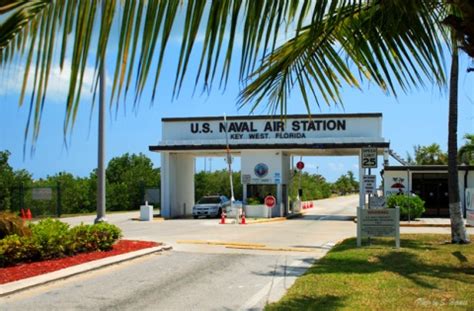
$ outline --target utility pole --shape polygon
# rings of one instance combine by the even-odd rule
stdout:
[[[224,113],[225,134],[226,146],[227,160],[229,176],[231,192],[230,207],[231,210],[233,210],[233,204],[235,200],[234,194],[232,172],[232,159],[228,138],[228,126],[226,116]],[[238,212],[236,212],[236,223],[238,223],[238,219],[239,217]]]
[[[99,87],[99,101],[98,134],[98,156],[97,179],[97,215],[94,222],[97,223],[106,221],[105,215],[106,211],[106,193],[105,170],[105,97],[106,89],[105,58],[105,50],[104,55],[100,64],[99,73],[100,84]],[[106,1],[102,1],[102,14],[105,14],[106,6]]]

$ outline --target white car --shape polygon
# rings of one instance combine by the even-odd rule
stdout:
[[[230,200],[226,196],[220,195],[215,195],[211,196],[205,196],[199,199],[193,207],[192,214],[196,220],[199,216],[214,217],[220,217],[223,210],[225,211],[230,204]]]

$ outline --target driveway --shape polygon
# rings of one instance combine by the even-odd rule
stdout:
[[[160,255],[153,255],[82,275],[0,299],[3,310],[139,310],[260,310],[268,303],[279,299],[298,277],[317,259],[321,258],[336,242],[356,235],[356,224],[350,220],[355,215],[359,196],[349,196],[317,201],[314,209],[309,210],[304,217],[281,222],[246,225],[220,225],[218,219],[186,219],[149,222],[138,222],[130,219],[138,216],[138,212],[107,215],[108,220],[122,228],[125,238],[161,241],[173,246],[174,250]],[[230,248],[226,245],[204,244],[193,243],[216,242],[256,245],[261,244],[281,251]],[[93,222],[93,216],[65,219],[72,224]]]

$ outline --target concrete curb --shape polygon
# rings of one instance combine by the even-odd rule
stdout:
[[[285,217],[276,217],[274,218],[268,218],[253,220],[247,220],[247,224],[254,224],[263,223],[280,222],[285,221],[288,219]]]
[[[451,228],[451,225],[449,224],[444,224],[426,223],[400,223],[400,227],[428,227],[447,228]],[[466,228],[470,228],[474,227],[468,224],[464,224]],[[357,223],[357,219],[355,217],[354,222],[355,223]]]
[[[0,285],[0,297],[7,296],[22,291],[60,280],[66,279],[77,275],[96,270],[148,255],[153,253],[165,251],[173,249],[170,245],[160,245],[160,246],[144,249],[115,256],[113,256],[97,260],[55,271],[37,276]]]
[[[287,219],[299,218],[304,216],[305,213],[301,212],[297,212],[299,213],[296,213],[286,216]]]
[[[246,218],[246,224],[244,225],[250,225],[255,224],[266,223],[279,222],[286,221],[287,219],[287,217],[277,217],[273,218],[268,218],[256,219],[252,219]],[[236,225],[236,220],[233,218],[226,218],[226,220],[225,224],[227,225],[231,224],[232,225]],[[237,223],[237,225],[241,225],[241,223]],[[220,225],[220,220],[219,223]]]
[[[227,245],[226,248],[233,249],[241,249],[256,250],[269,251],[290,252],[316,252],[314,251],[316,250],[307,248],[277,247],[270,247],[262,246],[264,247],[256,246],[245,246],[231,245]]]
[[[144,222],[160,222],[165,221],[165,218],[161,217],[154,217],[153,220],[148,221],[142,220],[138,217],[133,218],[129,219],[133,221]]]
[[[179,240],[175,243],[182,244],[193,244],[210,245],[214,245],[225,246],[229,245],[230,246],[236,246],[257,247],[265,247],[265,244],[258,243],[238,242],[215,241],[198,240]]]

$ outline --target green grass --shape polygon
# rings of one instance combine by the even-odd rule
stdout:
[[[401,249],[395,249],[393,239],[373,239],[371,246],[357,248],[355,238],[347,239],[336,246],[323,258],[298,279],[288,292],[279,302],[268,305],[265,310],[413,310],[431,310],[435,309],[464,310],[474,310],[474,244],[466,245],[453,245],[446,242],[451,240],[449,235],[419,234],[415,235],[401,235]]]

